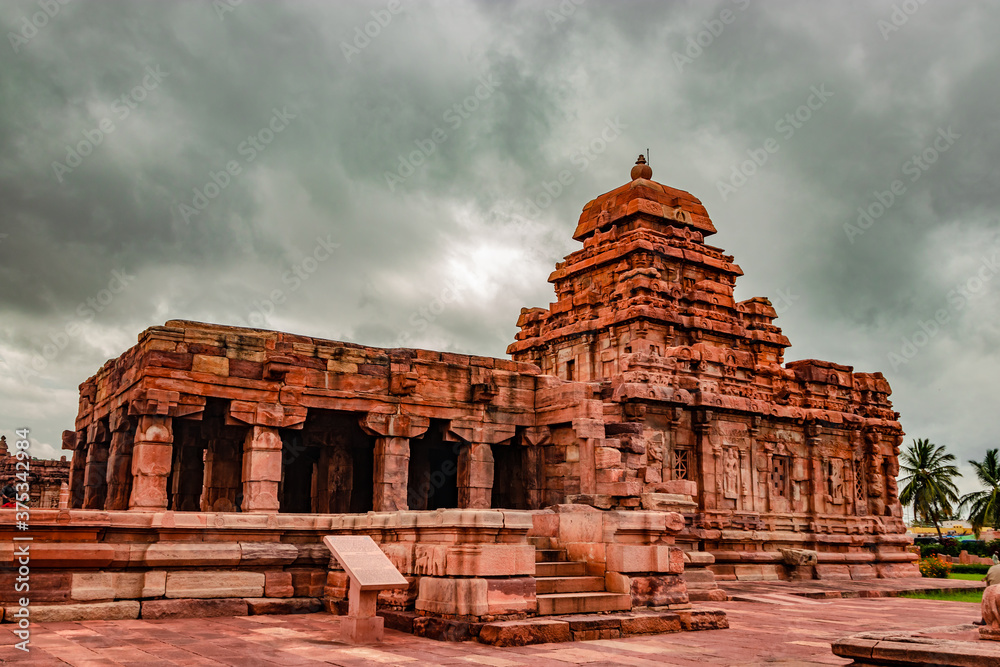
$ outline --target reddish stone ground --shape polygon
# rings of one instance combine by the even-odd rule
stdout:
[[[93,666],[104,665],[168,666],[175,665],[340,665],[346,667],[366,665],[483,665],[491,667],[550,667],[618,665],[654,666],[665,665],[843,665],[849,662],[831,654],[830,641],[858,632],[885,629],[916,629],[969,623],[980,615],[976,604],[895,598],[817,600],[774,593],[770,602],[729,602],[716,604],[729,614],[731,629],[621,639],[497,649],[475,643],[444,643],[387,630],[385,643],[372,647],[350,647],[331,639],[337,635],[338,617],[323,614],[176,620],[94,621],[39,624],[33,628],[31,654],[27,656],[12,647],[15,640],[9,624],[0,625],[0,661],[20,664]]]

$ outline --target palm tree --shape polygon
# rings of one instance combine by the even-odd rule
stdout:
[[[969,493],[962,497],[959,507],[960,512],[965,507],[969,507],[969,519],[977,539],[982,528],[987,525],[995,528],[1000,522],[1000,460],[997,449],[992,449],[987,451],[985,458],[982,462],[968,460],[980,482],[985,486],[986,490]]]
[[[952,480],[962,475],[952,463],[955,459],[953,455],[945,452],[945,447],[935,445],[927,439],[917,439],[903,452],[900,468],[907,475],[900,480],[905,485],[899,495],[901,504],[913,506],[915,514],[930,518],[941,540],[942,536],[939,521],[941,514],[948,515],[952,514],[952,503],[959,502],[956,486]]]

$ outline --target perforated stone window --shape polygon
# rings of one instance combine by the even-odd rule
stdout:
[[[770,477],[771,484],[774,495],[780,497],[787,497],[789,462],[788,456],[774,456],[772,459],[772,467]]]
[[[692,468],[692,451],[688,449],[676,449],[673,451],[672,474],[672,478],[676,480],[690,480]]]

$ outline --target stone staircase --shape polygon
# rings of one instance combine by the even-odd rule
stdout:
[[[604,578],[600,576],[587,576],[585,561],[569,561],[565,550],[553,549],[546,538],[533,538],[536,546],[536,559],[535,574],[537,590],[538,615],[558,615],[631,610],[631,594],[606,592]]]

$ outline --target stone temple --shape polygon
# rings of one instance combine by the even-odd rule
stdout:
[[[730,255],[704,242],[716,229],[699,199],[651,180],[652,171],[641,156],[626,184],[586,204],[573,236],[583,247],[565,258],[550,276],[557,298],[546,308],[522,309],[509,360],[414,349],[385,349],[277,332],[174,320],[140,333],[138,343],[81,385],[78,418],[62,444],[73,452],[68,507],[34,512],[34,525],[50,531],[34,542],[38,602],[51,605],[53,617],[147,618],[343,609],[346,579],[320,542],[325,535],[369,534],[411,584],[378,600],[387,625],[419,634],[509,643],[510,625],[572,613],[620,612],[616,626],[552,621],[531,626],[547,640],[725,626],[724,614],[690,604],[726,598],[717,580],[856,579],[919,576],[904,528],[895,482],[902,433],[884,376],[821,360],[783,361],[789,342],[774,323],[777,314],[766,297],[735,302],[734,286],[742,271]]]

